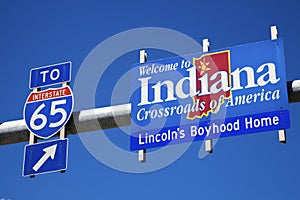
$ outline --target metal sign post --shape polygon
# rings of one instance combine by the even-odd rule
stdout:
[[[282,130],[278,130],[278,135],[280,143],[285,144],[286,142],[286,130],[284,129],[280,129]],[[278,39],[278,31],[276,26],[271,26],[271,40],[274,40]]]
[[[60,140],[62,140],[62,141],[66,139],[67,137],[66,131],[64,130],[66,130],[65,126],[63,126],[60,131]],[[69,83],[71,82],[63,82],[62,84],[62,88],[63,87],[69,86]],[[59,172],[64,173],[66,172],[66,166],[65,169],[63,169]],[[67,161],[67,157],[65,160]],[[68,141],[67,139],[66,141]],[[66,152],[67,154],[67,151]]]
[[[211,139],[207,140],[205,140],[205,151],[209,153],[212,153],[213,149],[213,140]],[[208,52],[210,49],[210,44],[208,40],[209,39],[203,39],[202,43],[203,51],[204,52]]]
[[[63,126],[60,131],[60,139],[65,139],[67,136],[65,132],[65,126]],[[69,84],[69,82],[63,82],[62,85],[62,87],[67,87]]]
[[[32,133],[34,132],[30,131],[29,142],[29,144],[33,144],[37,142],[37,137]],[[33,88],[33,92],[37,92],[40,91],[40,88]]]
[[[138,161],[142,163],[145,162],[146,162],[146,149],[140,149],[142,150],[138,150]],[[145,50],[141,50],[140,53],[140,63],[145,63],[147,60],[147,52],[146,54]]]
[[[34,132],[30,131],[29,138],[29,145],[31,145],[37,143],[37,137],[32,133]],[[37,92],[40,91],[40,88],[33,88],[33,92]],[[31,175],[28,177],[33,178],[35,177],[35,175]]]

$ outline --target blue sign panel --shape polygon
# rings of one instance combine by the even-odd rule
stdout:
[[[283,44],[282,39],[265,41],[216,50],[205,53],[199,53],[171,58],[135,65],[133,71],[133,93],[131,101],[131,122],[132,126],[131,145],[132,150],[143,149],[192,141],[240,135],[273,130],[286,129],[290,127],[286,81]]]
[[[54,135],[66,124],[70,117],[72,113],[73,107],[73,94],[69,86],[67,86],[60,88],[48,89],[43,91],[35,92],[31,92],[26,102],[23,113],[27,128],[34,134],[38,137],[46,139]]]
[[[31,69],[30,76],[30,81],[29,88],[32,89],[38,87],[46,86],[60,83],[65,82],[69,82],[71,78],[71,62],[64,62],[66,63],[61,63],[43,67]]]
[[[26,145],[24,149],[23,175],[24,176],[34,175],[38,174],[51,172],[58,171],[62,171],[67,169],[67,163],[68,143],[68,139],[64,139],[62,140],[56,140],[40,143],[30,145]]]

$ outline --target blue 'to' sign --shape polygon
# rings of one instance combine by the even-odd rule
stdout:
[[[66,87],[50,89],[38,92],[32,92],[27,99],[24,109],[23,113],[27,128],[35,135],[41,138],[46,139],[56,134],[67,122],[71,115],[73,108],[73,94],[69,86]]]
[[[43,67],[42,67],[31,69],[30,76],[30,81],[29,88],[32,89],[38,87],[46,86],[48,85],[52,85],[64,82],[69,82],[71,78],[71,62],[66,62],[64,63],[60,63]]]

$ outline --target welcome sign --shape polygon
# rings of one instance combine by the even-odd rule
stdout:
[[[133,93],[131,101],[131,117],[132,123],[131,150],[136,150],[186,142],[247,134],[273,130],[286,129],[290,127],[286,81],[283,44],[282,39],[265,41],[232,47],[208,52],[170,58],[135,65],[133,69]]]

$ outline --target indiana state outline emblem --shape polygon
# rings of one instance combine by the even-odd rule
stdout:
[[[196,118],[202,118],[203,116],[207,116],[211,113],[217,113],[224,102],[224,100],[230,98],[231,90],[227,87],[231,85],[230,74],[230,50],[226,50],[224,51],[216,52],[202,55],[198,58],[193,57],[193,64],[196,69],[196,91],[201,91],[201,92],[192,97],[193,103],[198,109],[191,111],[187,114],[187,119],[192,120]]]

